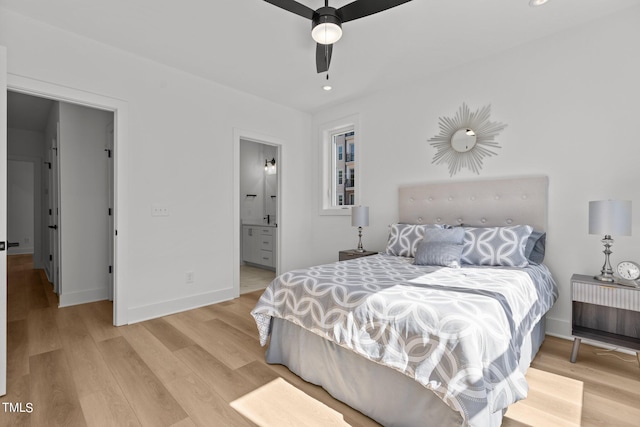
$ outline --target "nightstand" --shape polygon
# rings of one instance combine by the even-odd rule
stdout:
[[[359,252],[356,250],[341,250],[343,251],[339,251],[339,261],[343,261],[373,255],[378,254],[378,252],[374,251],[369,251]]]
[[[572,309],[572,333],[574,340],[570,361],[575,363],[582,338],[589,339],[634,350],[637,357],[640,350],[640,289],[616,284],[598,281],[591,276],[575,274],[571,277]]]

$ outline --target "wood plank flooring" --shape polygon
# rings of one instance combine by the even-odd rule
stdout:
[[[375,422],[333,398],[320,388],[307,383],[280,365],[267,365],[264,361],[264,349],[259,346],[256,327],[249,313],[259,297],[260,291],[243,294],[239,299],[140,323],[116,328],[111,325],[112,304],[106,301],[58,309],[56,296],[42,271],[34,271],[29,256],[9,256],[8,315],[8,393],[0,401],[33,405],[32,413],[0,411],[0,426],[271,426],[292,425],[324,426],[328,425],[377,426]],[[640,370],[633,356],[617,355],[632,362],[625,362],[615,357],[597,355],[598,349],[582,344],[577,364],[568,363],[571,342],[548,337],[528,374],[531,387],[529,398],[510,407],[504,425],[513,427],[561,425],[604,426],[635,426],[640,416]]]

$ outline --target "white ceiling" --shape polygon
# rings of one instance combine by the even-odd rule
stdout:
[[[387,11],[343,24],[343,39],[335,44],[330,71],[331,92],[322,91],[325,75],[315,73],[315,45],[310,35],[310,21],[260,0],[0,0],[0,6],[67,30],[211,80],[302,111],[312,112],[397,84],[427,78],[431,74],[482,58],[640,4],[640,0],[551,0],[545,5],[535,8],[529,6],[529,0],[414,0]],[[323,0],[299,0],[313,9],[323,6]],[[330,0],[330,5],[337,8],[351,1]]]

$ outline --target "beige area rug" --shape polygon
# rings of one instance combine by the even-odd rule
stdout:
[[[565,427],[575,427],[580,426],[581,420],[583,397],[583,383],[580,381],[539,370],[530,367],[527,372],[526,377],[529,384],[529,392],[527,398],[512,405],[508,409],[503,422],[503,427],[543,426]]]

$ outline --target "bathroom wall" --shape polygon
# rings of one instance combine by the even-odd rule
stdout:
[[[267,223],[267,214],[271,223],[276,223],[277,165],[277,147],[250,141],[242,140],[240,146],[240,207],[241,223],[248,224],[258,224]],[[276,158],[276,174],[269,174],[265,173],[265,160],[270,160]]]

